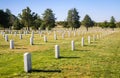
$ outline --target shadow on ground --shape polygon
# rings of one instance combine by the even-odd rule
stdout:
[[[68,56],[67,57],[65,56],[60,56],[60,59],[64,58],[67,59],[76,59],[81,57]]]
[[[82,50],[77,49],[74,51],[84,52],[88,52],[92,50]]]
[[[34,70],[30,71],[30,73],[35,72],[48,72],[59,73],[62,71],[60,70],[45,70],[33,69]]]

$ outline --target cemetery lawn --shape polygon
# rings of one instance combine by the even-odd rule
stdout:
[[[29,45],[29,41],[30,35],[25,36],[24,35],[22,40],[19,39],[17,34],[17,37],[11,36],[9,36],[9,40],[10,39],[14,38],[15,44],[15,49],[11,50],[9,48],[9,42],[5,42],[1,34],[0,37],[0,78],[4,78],[8,77],[13,78],[56,78],[120,78],[120,32],[115,32],[101,39],[95,41],[90,44],[87,44],[87,36],[85,36],[86,40],[85,41],[85,46],[83,47],[82,48],[80,43],[81,41],[81,36],[79,37],[71,38],[73,39],[68,38],[55,40],[50,40],[49,39],[47,43],[43,42],[43,38],[36,34],[35,36],[35,40],[36,40],[34,45]],[[24,71],[23,54],[26,52],[31,52],[32,58],[32,68],[33,70],[29,73],[25,73]],[[60,56],[62,56],[58,59],[55,58],[54,53],[54,47],[57,43],[60,47]],[[75,51],[71,51],[71,40],[74,39],[75,43],[75,47],[76,49]],[[52,37],[48,38],[50,39],[51,38],[52,39]]]

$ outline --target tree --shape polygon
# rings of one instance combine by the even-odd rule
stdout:
[[[88,32],[88,28],[94,26],[94,21],[92,21],[90,17],[88,16],[90,15],[85,15],[85,16],[82,22],[85,27],[86,27],[86,28]]]
[[[115,18],[112,16],[110,20],[109,27],[113,29],[113,31],[116,26],[115,22]]]
[[[41,26],[41,29],[48,28],[46,29],[51,30],[52,27],[53,29],[56,25],[55,24],[55,19],[56,19],[54,14],[52,10],[50,9],[46,9],[44,13],[43,14],[43,22]]]
[[[40,27],[42,22],[41,18],[37,15],[36,14],[36,19],[35,17],[34,22],[32,28],[36,30]]]
[[[5,30],[5,28],[9,28],[8,21],[9,23],[9,18],[8,20],[9,15],[5,12],[2,10],[0,10],[0,26],[4,28]]]
[[[120,22],[117,22],[116,25],[116,27],[120,28]]]
[[[68,24],[67,28],[68,27],[69,27],[73,28],[71,29],[78,28],[80,27],[80,23],[79,20],[80,16],[77,14],[79,14],[76,9],[77,8],[72,8],[74,9],[70,9],[68,12],[67,20]]]
[[[13,15],[9,9],[6,9],[6,13],[8,14],[8,18],[9,22],[8,21],[9,28],[13,26],[14,23],[17,18],[15,15]]]
[[[69,28],[68,23],[67,21],[63,21],[62,25],[63,25],[64,28]]]
[[[104,21],[101,26],[103,27],[101,28],[106,28],[110,25],[109,24],[107,21]]]
[[[67,21],[57,21],[57,23],[56,21],[57,25],[61,25],[65,28],[69,28],[68,23]]]
[[[17,30],[21,30],[19,29],[23,28],[23,26],[20,22],[19,19],[16,19],[13,24],[13,29]]]
[[[22,23],[23,23],[26,28],[27,26],[27,30],[30,30],[29,27],[32,26],[33,20],[32,19],[32,15],[34,15],[34,13],[31,13],[31,11],[29,7],[27,7],[27,8],[22,10],[22,14],[19,14],[20,19]]]

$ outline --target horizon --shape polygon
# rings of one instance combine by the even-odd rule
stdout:
[[[12,12],[11,13],[15,15],[15,16],[19,16],[17,15],[22,12],[22,10],[26,8],[28,6],[31,10],[31,11],[36,13],[41,17],[42,17],[41,13],[42,15],[47,8],[48,8],[52,9],[54,14],[57,19],[56,21],[63,21],[67,19],[67,15],[68,11],[69,10],[73,8],[76,8],[79,13],[80,19],[80,21],[82,21],[85,15],[88,14],[91,18],[93,20],[96,22],[102,22],[106,20],[107,21],[109,21],[112,15],[118,23],[120,20],[120,7],[119,9],[120,1],[118,0],[96,0],[98,1],[94,0],[90,0],[92,1],[86,0],[78,0],[80,1],[71,0],[69,3],[69,0],[62,1],[50,0],[52,1],[48,0],[41,1],[37,0],[33,0],[35,1],[29,0],[30,1],[24,0],[19,1],[17,0],[13,0],[9,1],[5,0],[1,0],[0,3],[0,9],[4,9],[2,10],[8,9]]]

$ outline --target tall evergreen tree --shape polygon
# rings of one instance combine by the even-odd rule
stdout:
[[[9,18],[8,20],[9,15],[5,12],[2,10],[0,10],[0,26],[5,29],[5,28],[9,28],[8,22],[9,24]]]
[[[56,19],[54,14],[52,10],[50,9],[46,9],[44,13],[43,14],[43,22],[41,26],[41,29],[43,29],[47,28],[49,31],[52,27],[53,29],[56,25],[55,24],[55,19]]]
[[[23,23],[26,28],[27,26],[27,30],[29,30],[30,26],[32,26],[32,22],[33,22],[32,18],[32,14],[30,8],[28,6],[27,8],[22,10],[22,14],[19,14],[20,19],[22,23]]]
[[[15,21],[16,19],[17,21],[17,17],[11,13],[12,12],[8,9],[6,9],[6,13],[8,14],[8,18],[9,22],[8,23],[10,29],[13,25]]]
[[[82,22],[85,27],[86,27],[86,28],[88,32],[88,28],[94,26],[94,22],[92,20],[89,15],[85,15],[85,16]]]
[[[68,24],[67,28],[68,27],[69,27],[73,28],[71,29],[78,28],[80,27],[80,23],[79,20],[80,16],[77,14],[79,14],[76,9],[77,8],[72,8],[74,9],[70,9],[68,12],[67,20]]]
[[[40,17],[41,16],[36,15],[35,17],[36,17],[34,20],[32,28],[36,30],[41,26],[42,21]]]
[[[113,29],[113,31],[116,26],[115,22],[115,18],[112,16],[110,20],[109,27]]]
[[[110,24],[106,21],[105,20],[102,24],[102,28],[107,28],[109,25]]]

